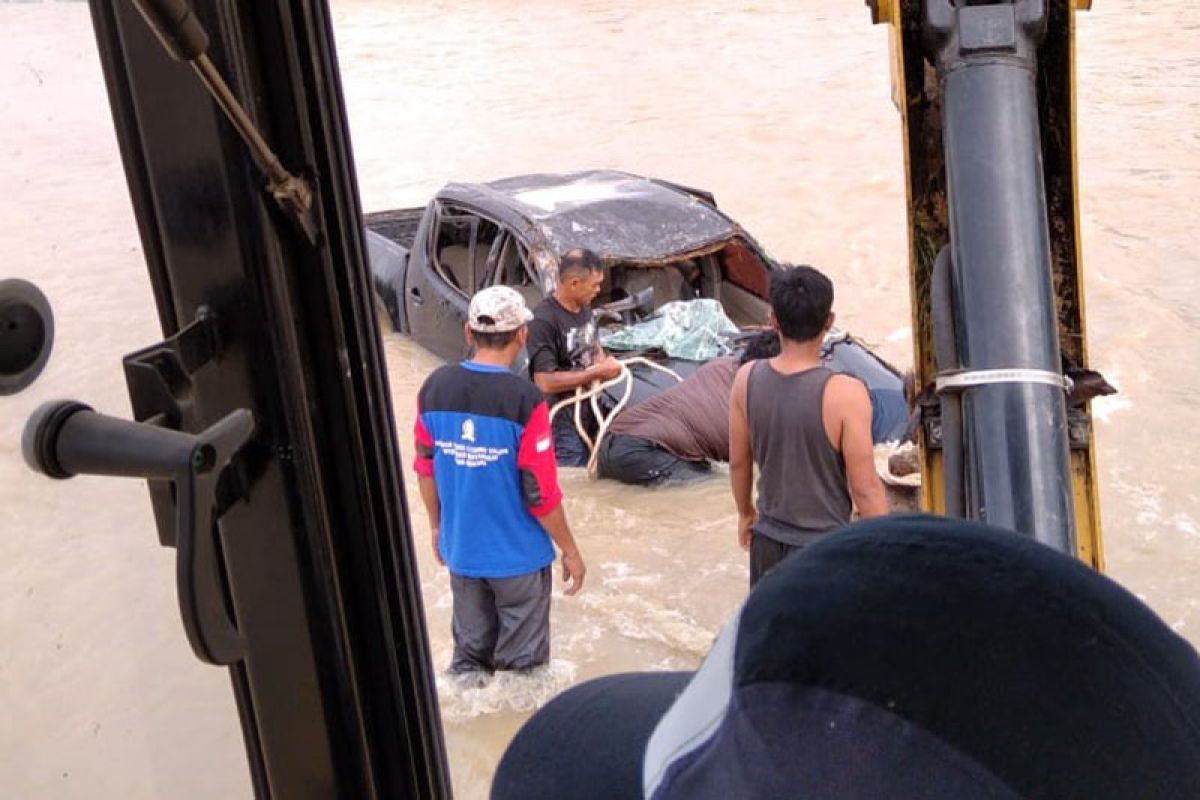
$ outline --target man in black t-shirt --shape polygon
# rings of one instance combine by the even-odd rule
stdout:
[[[533,320],[529,323],[527,345],[531,378],[546,397],[551,407],[563,399],[572,396],[577,388],[615,377],[620,373],[620,365],[600,347],[590,304],[599,292],[604,278],[603,265],[597,254],[585,249],[573,249],[562,256],[559,265],[558,283],[554,293],[535,308]],[[586,466],[589,455],[576,430],[573,409],[564,409],[555,417],[553,429],[558,464],[564,466]]]

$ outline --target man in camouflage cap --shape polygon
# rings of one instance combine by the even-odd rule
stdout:
[[[528,381],[509,370],[525,343],[531,314],[519,293],[508,287],[494,286],[478,292],[470,302],[464,336],[476,350],[472,359],[439,368],[425,381],[418,394],[418,415],[414,428],[417,455],[414,464],[431,528],[434,557],[451,571],[454,653],[449,672],[484,679],[495,670],[529,670],[549,660],[549,611],[555,543],[562,552],[563,580],[571,580],[565,594],[574,595],[582,585],[586,570],[562,509],[548,409],[540,391]]]

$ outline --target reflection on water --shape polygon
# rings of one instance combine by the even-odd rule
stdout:
[[[419,204],[447,180],[483,180],[522,172],[615,167],[704,187],[778,257],[821,265],[836,280],[838,321],[898,363],[909,362],[902,158],[897,118],[888,93],[885,37],[858,2],[598,2],[406,4],[371,0],[334,2],[336,30],[365,210]],[[84,4],[0,4],[0,111],[0,233],[7,274],[31,278],[49,294],[58,318],[58,347],[46,374],[29,393],[0,401],[0,697],[11,722],[0,731],[0,785],[13,797],[247,797],[243,747],[226,676],[192,659],[175,614],[171,552],[158,547],[143,489],[134,483],[90,478],[55,485],[27,474],[15,448],[22,419],[43,399],[75,395],[112,414],[128,414],[119,357],[159,337]],[[1097,403],[1100,481],[1109,569],[1194,642],[1200,639],[1200,506],[1189,434],[1199,427],[1200,241],[1189,200],[1200,191],[1200,137],[1187,122],[1200,114],[1200,30],[1184,0],[1159,0],[1150,11],[1127,0],[1107,0],[1080,18],[1079,116],[1082,222],[1092,360],[1122,391]],[[535,704],[568,683],[623,669],[692,669],[745,592],[746,568],[734,541],[733,508],[724,479],[669,491],[628,488],[567,471],[567,511],[589,563],[588,586],[575,598],[556,597],[552,615],[554,664],[527,683],[509,677],[472,690],[440,685],[455,783],[460,797],[481,797],[504,744]],[[436,667],[449,661],[449,581],[428,556],[427,527],[411,479],[408,488]],[[408,453],[415,388],[437,362],[405,339],[389,334],[385,341],[402,445]]]

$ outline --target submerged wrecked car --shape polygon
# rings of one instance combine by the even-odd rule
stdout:
[[[595,307],[619,303],[650,287],[654,296],[630,315],[640,319],[669,301],[701,297],[718,299],[733,321],[741,326],[766,323],[767,274],[776,265],[757,243],[717,207],[711,194],[674,184],[614,171],[592,171],[567,174],[535,174],[480,184],[451,183],[438,192],[426,207],[373,213],[365,219],[375,285],[395,328],[446,359],[463,355],[461,328],[470,295],[486,286],[501,284],[520,290],[531,307],[554,290],[559,256],[573,248],[587,248],[599,254],[610,270]]]
[[[767,324],[769,275],[778,265],[749,234],[719,209],[711,193],[665,181],[609,170],[525,175],[480,184],[450,183],[424,207],[377,212],[365,216],[368,251],[375,290],[394,327],[445,360],[459,360],[467,355],[462,331],[470,296],[487,285],[508,285],[521,293],[531,308],[555,290],[560,256],[575,247],[596,251],[608,268],[601,292],[593,304],[603,335],[650,320],[666,305],[706,299],[735,329],[717,350],[736,351],[739,330],[755,329]],[[850,358],[872,389],[901,395],[902,383],[898,373],[851,338],[827,343],[830,355],[855,349]],[[634,366],[631,405],[673,384],[676,379],[660,370]],[[648,354],[682,378],[702,364],[703,357],[681,358],[650,345],[640,355]]]

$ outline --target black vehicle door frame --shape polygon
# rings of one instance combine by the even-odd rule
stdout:
[[[416,341],[445,360],[454,361],[465,355],[465,344],[462,331],[462,324],[466,316],[468,298],[465,292],[450,282],[443,274],[438,258],[438,240],[446,203],[436,199],[432,205],[430,223],[422,244],[423,256],[417,269],[413,269],[414,262],[410,259],[406,302],[410,304],[410,329]],[[472,229],[471,240],[475,237]]]
[[[435,211],[430,237],[429,263],[442,288],[451,294],[456,294],[465,298],[469,297],[469,288],[474,283],[473,254],[478,228],[479,216],[473,210],[464,208],[453,202],[440,200],[435,202]],[[454,218],[469,220],[467,227],[467,266],[466,287],[460,286],[449,280],[440,260],[439,240],[443,219]]]
[[[484,273],[480,280],[476,283],[477,291],[488,286],[494,285],[495,274],[505,243],[512,238],[512,233],[507,227],[498,224],[498,231],[489,248],[488,254],[485,260]]]
[[[426,249],[421,286],[423,304],[418,308],[423,320],[412,328],[415,339],[422,345],[444,359],[452,361],[468,356],[468,349],[464,339],[462,327],[466,319],[470,295],[487,285],[494,267],[498,244],[510,230],[507,226],[471,205],[452,200],[435,200]],[[471,217],[467,254],[468,287],[464,289],[457,286],[448,279],[439,260],[438,239],[442,219],[447,211]],[[498,230],[483,261],[481,274],[477,274],[480,225],[484,223],[494,225]]]
[[[195,433],[240,408],[252,413],[256,430],[224,482],[216,530],[199,532],[217,537],[226,603],[244,643],[244,652],[229,668],[257,798],[448,798],[450,787],[390,396],[373,300],[329,10],[324,0],[258,0],[252,3],[197,0],[191,5],[211,40],[208,53],[286,168],[311,180],[316,243],[277,211],[242,141],[197,81],[190,65],[172,61],[128,0],[89,0],[114,121],[164,337],[205,335],[161,398],[134,397],[139,419]],[[171,516],[159,517],[161,539],[172,543]],[[173,408],[174,414],[151,414],[158,400]]]

